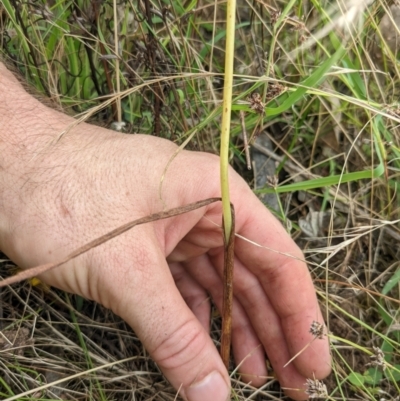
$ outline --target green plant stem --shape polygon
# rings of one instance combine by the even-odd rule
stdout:
[[[235,26],[236,4],[236,0],[227,0],[226,42],[225,67],[223,99],[222,118],[221,134],[220,157],[220,170],[221,190],[225,239],[227,241],[230,235],[232,223],[231,208],[230,204],[228,171],[229,165],[229,147],[230,131],[231,113],[232,97],[233,75],[234,48],[235,36]]]

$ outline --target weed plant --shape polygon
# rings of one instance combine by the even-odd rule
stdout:
[[[400,400],[400,320],[399,307],[400,273],[399,230],[400,113],[399,96],[400,6],[398,1],[373,0],[298,0],[278,1],[242,0],[237,4],[231,134],[229,146],[230,163],[254,185],[246,167],[240,111],[251,144],[261,135],[269,137],[273,148],[262,150],[275,161],[275,170],[264,186],[255,190],[259,194],[271,193],[277,196],[279,207],[275,212],[304,250],[326,318],[327,327],[322,334],[330,337],[334,373],[323,384],[310,382],[311,396],[332,399]],[[66,112],[128,134],[137,132],[166,137],[187,148],[219,153],[222,88],[224,84],[225,2],[207,0],[122,2],[85,0],[57,1],[0,0],[0,44],[3,55],[15,63],[27,81]],[[118,318],[94,303],[30,282],[2,290],[0,298],[0,399],[81,400],[174,400],[176,396],[131,330]],[[272,375],[263,389],[256,389],[241,383],[232,371],[233,400],[264,400],[283,396]],[[217,316],[211,328],[217,343],[220,329]],[[3,260],[2,275],[8,275],[10,262]]]

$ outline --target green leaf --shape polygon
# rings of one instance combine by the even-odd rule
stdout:
[[[400,365],[398,364],[394,365],[394,367],[398,370],[392,370],[392,374],[391,376],[387,375],[391,380],[396,382],[400,382]]]
[[[400,279],[400,269],[398,269],[389,280],[388,280],[383,288],[382,293],[384,295],[386,295],[399,283]]]
[[[362,375],[356,372],[353,372],[349,374],[348,379],[350,383],[357,387],[363,387],[363,386],[365,382],[365,377]]]
[[[185,96],[183,91],[180,89],[175,90],[177,91],[179,97],[179,101],[181,105],[183,104],[185,100]]]
[[[382,175],[384,171],[384,166],[381,164],[374,168],[376,169],[363,171],[358,172],[346,173],[342,175],[334,175],[301,182],[299,182],[278,187],[276,189],[272,188],[263,189],[255,191],[255,193],[278,193],[291,192],[301,190],[308,190],[313,189],[345,183],[355,181],[362,179],[369,179],[378,177]]]
[[[335,53],[335,54],[324,62],[324,63],[314,70],[312,74],[298,85],[298,87],[279,107],[273,108],[266,108],[266,115],[269,117],[280,114],[285,111],[291,107],[306,94],[309,89],[317,87],[321,82],[326,74],[329,70],[345,53],[345,49],[342,45]]]
[[[366,89],[363,81],[359,72],[356,67],[347,55],[342,61],[343,64],[346,69],[352,70],[355,72],[349,72],[344,75],[343,78],[347,79],[348,86],[352,89],[353,94],[360,99],[366,99]]]
[[[364,373],[364,377],[365,383],[375,386],[381,382],[383,376],[381,371],[376,367],[371,367],[365,372]]]
[[[375,143],[375,149],[380,163],[374,169],[356,172],[346,173],[339,175],[334,175],[295,183],[277,187],[278,188],[269,188],[253,191],[256,193],[278,193],[291,192],[301,190],[308,190],[351,182],[363,179],[370,179],[379,177],[383,175],[385,171],[383,152],[381,147],[382,143],[379,137],[379,120],[375,119],[374,121],[375,127],[374,133]]]

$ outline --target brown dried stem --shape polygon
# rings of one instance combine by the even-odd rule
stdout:
[[[0,282],[0,288],[24,280],[37,276],[62,265],[96,247],[101,245],[110,240],[122,234],[138,225],[172,217],[195,210],[221,200],[220,198],[211,198],[183,206],[171,209],[167,211],[152,214],[125,224],[90,242],[80,247],[58,262],[41,265],[23,271]]]
[[[230,234],[228,239],[224,239],[225,248],[224,253],[224,263],[223,294],[222,323],[221,346],[220,354],[223,362],[226,368],[229,369],[230,352],[231,344],[232,317],[233,295],[233,281],[234,259],[235,220],[235,214],[233,205],[231,203],[231,211],[232,221]]]

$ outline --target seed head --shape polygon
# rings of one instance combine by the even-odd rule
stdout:
[[[270,17],[271,25],[274,26],[279,18],[281,14],[281,11],[279,10],[275,11],[272,11],[270,15]]]
[[[273,188],[277,188],[279,181],[279,180],[278,176],[274,175],[272,176],[267,176],[266,182],[268,183],[266,184]]]
[[[313,321],[310,327],[310,329],[309,331],[315,338],[322,339],[325,334],[324,331],[325,325],[316,321]]]
[[[248,99],[249,103],[250,101],[250,108],[260,114],[263,114],[265,106],[263,102],[260,94],[256,92],[253,92],[249,98]]]
[[[310,379],[306,379],[306,383],[305,384],[306,388],[305,393],[308,394],[310,399],[317,398],[327,398],[328,394],[326,385],[321,381],[314,379],[316,380]]]
[[[386,362],[384,358],[384,354],[382,350],[378,347],[373,347],[374,355],[372,355],[370,356],[371,360],[372,361],[365,366],[372,366],[381,367],[383,371],[386,369]]]

